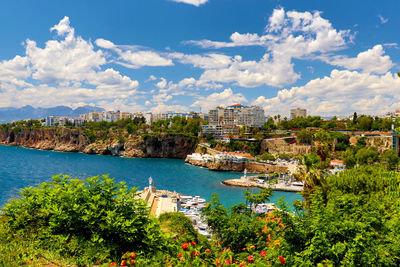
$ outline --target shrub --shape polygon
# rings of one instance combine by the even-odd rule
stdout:
[[[148,210],[144,201],[136,198],[136,188],[129,189],[124,183],[117,183],[106,175],[90,177],[85,180],[72,179],[67,176],[53,176],[53,181],[44,183],[35,188],[24,188],[20,194],[21,198],[12,200],[4,207],[3,212],[7,222],[7,226],[12,232],[21,234],[28,238],[33,236],[37,243],[37,248],[43,248],[48,247],[66,257],[79,256],[75,261],[79,264],[85,264],[93,262],[102,255],[106,254],[116,258],[128,249],[140,251],[158,251],[166,248],[165,243],[158,224],[148,217]]]

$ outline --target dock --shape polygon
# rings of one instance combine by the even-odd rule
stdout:
[[[247,177],[245,178],[243,177],[239,179],[233,179],[222,181],[222,184],[229,186],[246,187],[254,187],[266,189],[264,188],[270,188],[274,191],[299,192],[302,192],[303,188],[303,186],[293,185],[289,185],[283,182],[273,183],[260,183],[253,181],[249,179],[251,177]]]

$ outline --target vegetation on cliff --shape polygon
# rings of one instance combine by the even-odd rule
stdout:
[[[286,264],[290,266],[296,265],[355,266],[398,266],[400,262],[400,230],[400,202],[400,173],[387,171],[377,166],[361,166],[335,176],[322,177],[320,183],[310,186],[305,202],[294,202],[294,210],[290,210],[284,202],[279,203],[280,210],[265,214],[254,214],[247,206],[267,201],[271,194],[268,189],[254,195],[246,193],[246,203],[241,203],[228,208],[223,207],[215,195],[204,211],[208,223],[213,229],[213,239],[209,241],[197,234],[186,217],[174,213],[166,214],[157,219],[148,216],[148,209],[143,201],[135,197],[135,188],[131,189],[106,177],[90,177],[85,180],[71,179],[66,176],[55,176],[52,181],[33,188],[24,189],[21,193],[21,198],[12,200],[3,208],[0,217],[0,265],[44,265],[50,263],[61,265],[75,264],[83,266],[97,264],[107,266],[114,262],[123,265],[135,264],[141,266],[209,266],[238,265],[270,266]]]

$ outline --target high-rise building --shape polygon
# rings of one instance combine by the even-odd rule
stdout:
[[[221,107],[218,107],[209,111],[209,118],[210,124],[217,125],[238,126],[261,127],[265,122],[264,110],[260,107],[256,106],[244,106],[240,104],[235,104],[225,108]]]
[[[297,108],[295,109],[291,109],[290,112],[290,119],[293,119],[297,117],[305,117],[307,116],[307,112],[306,109]]]

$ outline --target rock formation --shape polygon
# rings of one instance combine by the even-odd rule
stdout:
[[[168,158],[185,158],[188,154],[193,153],[196,145],[196,138],[192,138],[181,135],[163,134],[155,136],[149,135],[144,137],[140,136],[130,136],[121,141],[113,137],[103,140],[98,140],[92,143],[86,135],[79,129],[57,128],[36,128],[38,129],[6,130],[0,130],[0,144],[21,146],[29,148],[70,152],[81,152],[89,154],[96,154],[129,157],[145,157]]]

